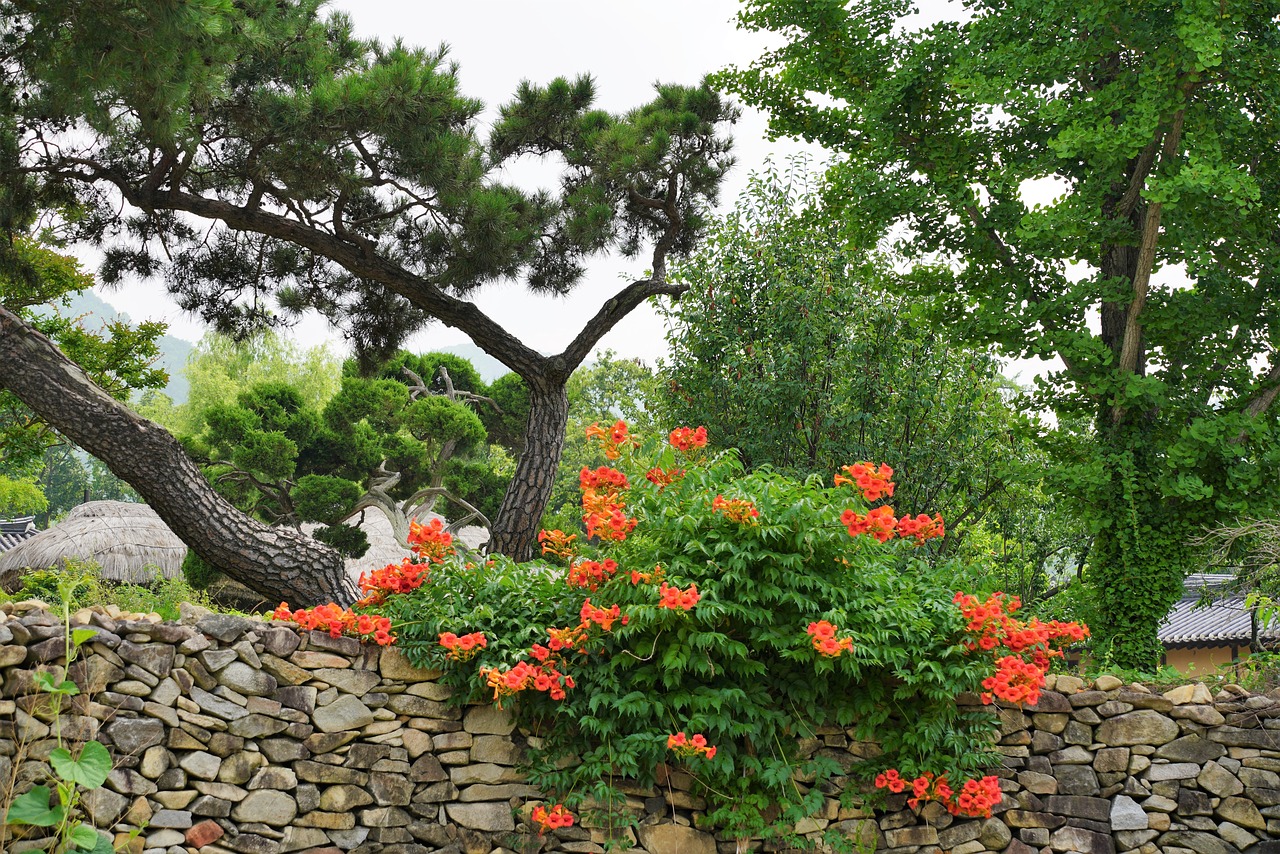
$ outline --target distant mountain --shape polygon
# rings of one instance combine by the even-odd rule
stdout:
[[[156,364],[169,374],[169,383],[163,391],[173,400],[175,405],[186,402],[189,394],[189,384],[184,372],[187,360],[194,348],[193,342],[165,334],[156,341],[160,352]],[[86,315],[85,324],[91,328],[118,319],[127,323],[132,321],[127,314],[120,312],[89,290],[85,290],[71,296],[69,308],[61,310],[71,316]]]

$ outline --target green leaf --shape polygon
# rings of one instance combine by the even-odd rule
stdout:
[[[55,684],[55,675],[49,671],[39,671],[33,678],[34,684],[41,690],[47,693],[71,696],[78,694],[80,689],[74,683],[68,680]]]
[[[68,838],[73,847],[85,851],[89,851],[96,847],[100,837],[95,828],[83,823],[78,823],[72,828]]]
[[[76,783],[88,789],[96,789],[103,784],[111,769],[111,758],[106,748],[98,741],[90,741],[84,745],[78,758],[74,758],[66,748],[55,749],[50,755],[50,763],[55,771],[63,780]]]
[[[111,841],[100,834],[95,834],[96,838],[92,847],[88,848],[78,848],[84,854],[115,854],[115,850]]]
[[[44,786],[37,786],[28,792],[14,799],[5,817],[5,823],[10,824],[30,825],[40,827],[50,827],[62,822],[65,813],[62,806],[49,807],[50,790]]]
[[[72,642],[77,649],[97,635],[98,631],[92,628],[77,628],[72,631]]]

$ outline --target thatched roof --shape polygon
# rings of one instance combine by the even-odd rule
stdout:
[[[165,577],[178,577],[188,548],[160,519],[150,507],[144,504],[113,501],[97,501],[83,504],[71,510],[59,524],[0,554],[0,581],[15,577],[28,569],[42,569],[62,564],[68,559],[92,560],[101,566],[103,579],[140,584],[152,580],[157,569]]]

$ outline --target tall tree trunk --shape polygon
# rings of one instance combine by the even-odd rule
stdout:
[[[132,412],[101,389],[47,338],[0,305],[0,384],[79,446],[103,461],[111,471],[134,487],[176,535],[207,562],[273,602],[286,601],[298,607],[332,601],[348,606],[358,595],[339,552],[291,530],[270,527],[247,516],[217,494],[169,432]]]
[[[527,381],[530,387],[530,409],[525,435],[525,447],[520,457],[511,483],[506,492],[491,533],[490,550],[523,561],[533,558],[539,523],[550,497],[556,471],[563,448],[568,412],[568,400],[564,381],[547,381],[536,383]]]
[[[1147,417],[1130,412],[1121,424],[1111,424],[1110,406],[1099,414],[1098,434],[1107,481],[1090,491],[1096,502],[1106,511],[1089,556],[1088,581],[1094,593],[1095,615],[1091,622],[1096,650],[1104,662],[1128,669],[1148,671],[1155,670],[1163,651],[1156,630],[1173,604],[1179,600],[1192,555],[1188,542],[1190,534],[1180,512],[1172,511],[1159,485],[1161,458],[1153,450],[1162,446],[1149,435],[1154,426]]]

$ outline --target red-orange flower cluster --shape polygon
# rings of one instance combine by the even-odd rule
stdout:
[[[651,572],[642,572],[634,570],[629,574],[633,585],[638,585],[642,583],[661,583],[665,577],[665,570],[659,565]]]
[[[432,563],[441,563],[448,557],[455,553],[452,543],[452,535],[444,531],[440,518],[434,518],[425,527],[416,521],[411,521],[408,539],[411,548],[422,560]]]
[[[992,808],[1000,802],[1002,798],[998,777],[986,776],[978,780],[969,780],[965,782],[960,793],[953,804],[948,804],[948,810],[954,815],[974,817],[991,817]]]
[[[817,622],[811,622],[805,631],[811,636],[813,647],[819,654],[830,657],[837,657],[843,652],[851,652],[853,648],[852,639],[848,637],[836,638],[838,628],[825,619]]]
[[[407,557],[397,564],[391,564],[368,573],[361,573],[358,584],[364,596],[357,604],[358,608],[379,605],[385,602],[388,595],[409,592],[421,586],[427,579],[430,564],[415,563]]]
[[[695,734],[690,738],[684,731],[668,736],[667,747],[679,756],[686,758],[697,756],[702,756],[708,759],[713,759],[717,751],[717,747],[708,745],[705,737],[702,733]]]
[[[584,587],[593,592],[597,589],[599,585],[611,579],[618,572],[618,564],[612,559],[607,559],[602,562],[587,560],[570,566],[566,578],[567,583],[574,587]]]
[[[1000,802],[1002,796],[997,776],[987,776],[980,779],[966,781],[958,795],[949,784],[945,775],[936,776],[931,773],[926,773],[911,782],[912,795],[908,800],[908,805],[913,809],[928,801],[937,801],[943,804],[952,815],[972,817],[990,817],[994,806]],[[874,785],[894,793],[902,792],[908,784],[895,769],[889,769],[876,776]]]
[[[755,519],[759,516],[759,512],[751,501],[744,499],[726,499],[721,495],[717,495],[712,501],[712,510],[723,514],[728,519],[739,524],[755,524]]]
[[[895,769],[889,769],[875,776],[874,782],[875,788],[886,788],[893,793],[901,793],[907,785],[907,781],[900,776],[899,772]]]
[[[281,602],[272,615],[274,619],[292,622],[307,630],[325,630],[334,638],[347,634],[363,640],[372,640],[380,645],[390,645],[394,639],[390,632],[392,623],[389,618],[364,614],[358,615],[333,603],[312,608],[291,611],[287,603]]]
[[[652,483],[658,486],[660,490],[678,481],[685,475],[684,469],[676,468],[665,470],[660,467],[653,467],[646,474],[646,479]]]
[[[569,560],[576,554],[575,542],[577,538],[577,534],[568,534],[558,529],[549,531],[545,530],[540,531],[537,538],[542,547],[542,554]]]
[[[457,661],[466,661],[478,653],[480,649],[487,647],[487,637],[481,632],[475,632],[460,636],[450,632],[444,632],[439,635],[439,644],[449,651],[447,658]]]
[[[575,817],[563,804],[555,804],[549,809],[545,806],[538,806],[531,813],[531,820],[539,826],[539,835],[543,835],[548,830],[571,827],[574,823]]]
[[[585,466],[580,473],[580,483],[582,491],[583,520],[589,536],[607,540],[622,541],[638,523],[625,515],[625,503],[621,493],[629,487],[625,474],[611,468],[602,466],[593,471]]]
[[[848,475],[836,474],[834,480],[836,486],[851,484],[861,490],[866,501],[873,502],[883,497],[893,497],[895,485],[891,479],[894,473],[892,468],[885,464],[878,465],[866,461],[843,467],[842,471]]]
[[[904,539],[914,537],[918,544],[923,544],[927,539],[944,537],[945,527],[941,514],[930,517],[926,514],[920,514],[913,519],[908,513],[897,520],[896,529],[898,536]]]
[[[958,591],[953,599],[967,622],[966,630],[972,637],[964,643],[971,650],[993,651],[1002,648],[1011,653],[997,660],[997,672],[983,682],[983,702],[990,703],[995,697],[1013,703],[1034,705],[1037,701],[1052,659],[1063,655],[1059,647],[1083,640],[1089,633],[1087,626],[1074,622],[1051,621],[1046,623],[1034,618],[1024,623],[1013,616],[1021,607],[1020,598],[996,592],[984,602]]]
[[[852,510],[845,510],[841,517],[841,522],[846,526],[851,537],[856,537],[867,533],[882,543],[886,542],[893,537],[897,525],[892,506],[884,505],[870,510],[864,515],[858,514]]]
[[[599,423],[594,423],[586,429],[586,438],[591,439],[597,439],[601,440],[606,458],[612,460],[620,459],[621,447],[631,441],[628,428],[624,421],[618,420],[610,429],[600,428]]]
[[[701,597],[695,584],[691,584],[689,588],[683,591],[676,587],[663,582],[659,590],[660,598],[659,607],[675,610],[690,610],[697,604]]]
[[[670,444],[677,449],[687,452],[695,448],[704,448],[707,444],[707,432],[705,427],[700,426],[695,429],[687,427],[679,427],[671,432],[669,438]]]
[[[567,649],[577,649],[585,653],[586,631],[587,627],[581,624],[573,627],[558,628],[552,627],[547,629],[550,649],[556,652]]]
[[[553,658],[538,666],[522,660],[506,671],[495,668],[481,668],[480,675],[486,679],[487,686],[494,690],[494,702],[500,709],[502,698],[530,689],[548,694],[552,700],[562,700],[566,695],[566,690],[575,687],[573,678],[558,671],[557,662]]]
[[[614,604],[611,608],[607,609],[592,605],[590,598],[586,598],[580,612],[582,627],[586,628],[591,624],[599,625],[604,631],[611,631],[614,622],[620,620],[622,625],[627,625],[628,617],[621,615],[619,604]]]

